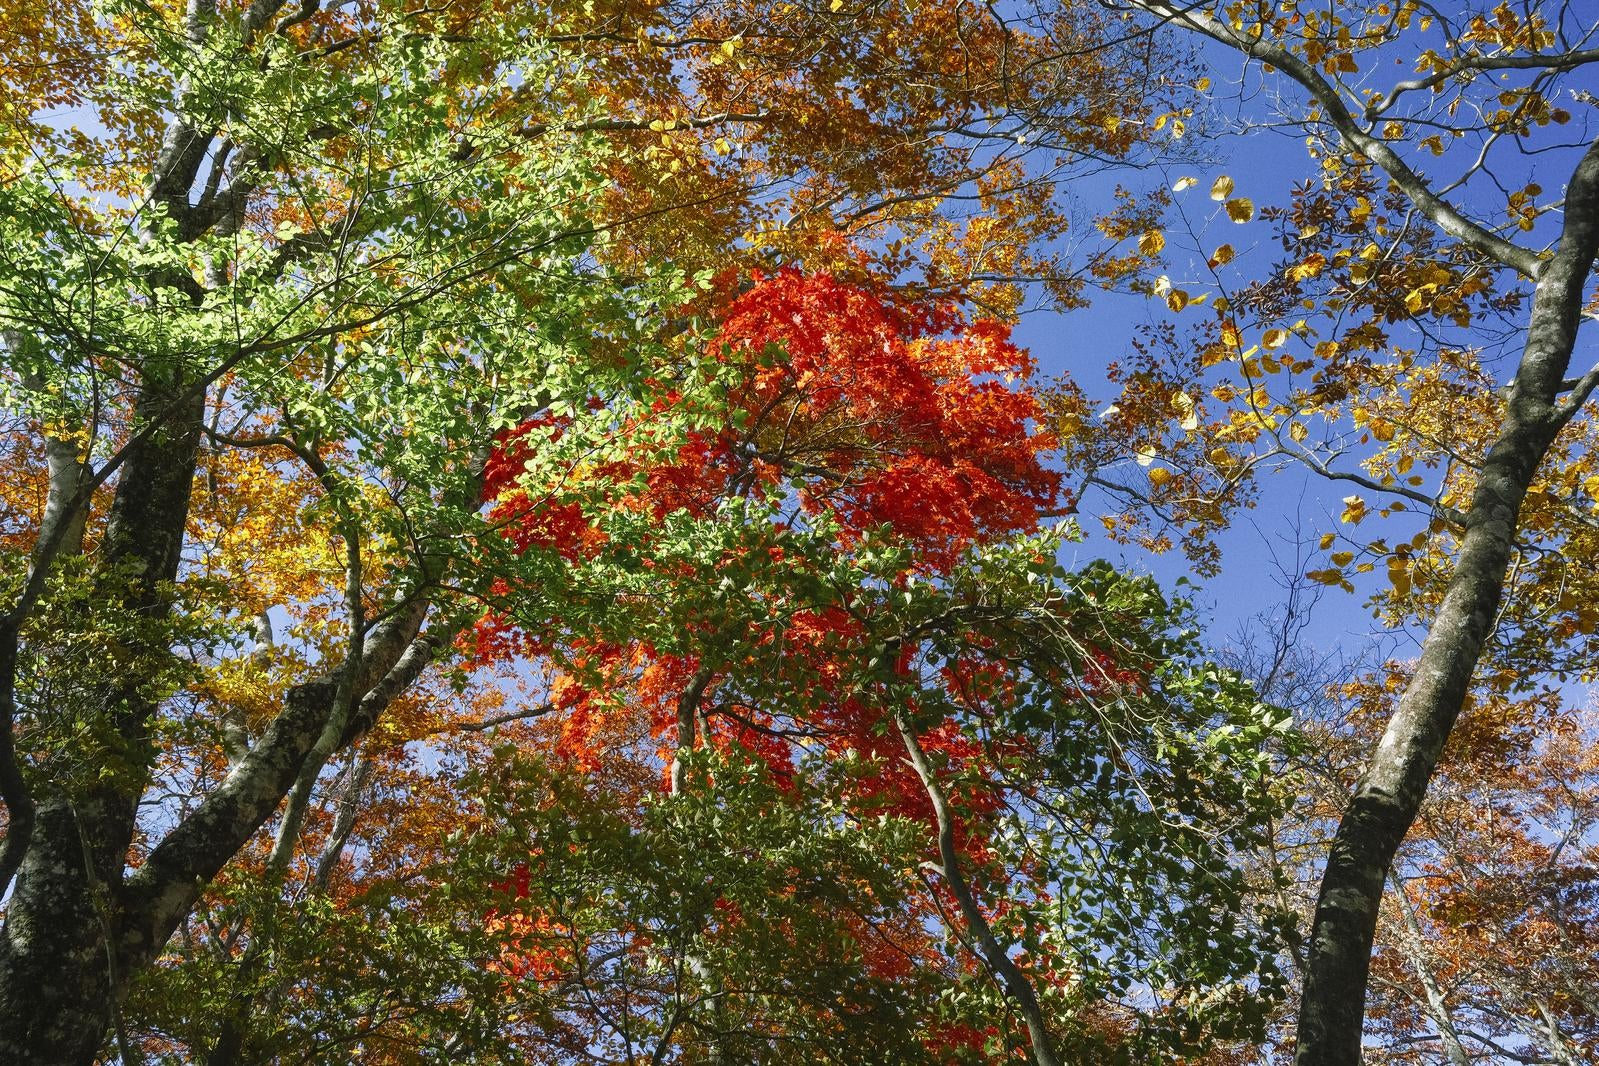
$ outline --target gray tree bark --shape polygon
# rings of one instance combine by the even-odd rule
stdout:
[[[1584,290],[1599,252],[1599,141],[1589,146],[1568,181],[1561,238],[1548,259],[1476,223],[1441,195],[1351,110],[1343,94],[1319,69],[1266,33],[1248,33],[1214,16],[1211,5],[1165,0],[1100,0],[1109,7],[1142,11],[1171,26],[1195,32],[1276,69],[1305,89],[1347,148],[1373,161],[1432,225],[1486,257],[1536,280],[1524,349],[1498,434],[1487,453],[1468,513],[1453,576],[1425,640],[1414,676],[1352,794],[1327,858],[1309,941],[1298,1020],[1297,1066],[1355,1066],[1360,1062],[1367,982],[1381,895],[1398,847],[1413,823],[1489,637],[1503,596],[1524,497],[1552,442],[1599,385],[1599,366],[1573,383],[1565,378],[1574,352]],[[1598,52],[1528,57],[1523,65],[1565,70],[1597,60]]]
[[[1354,1066],[1360,1062],[1366,988],[1380,900],[1395,852],[1418,814],[1435,767],[1464,702],[1472,676],[1492,630],[1514,548],[1521,504],[1552,442],[1593,389],[1592,376],[1584,378],[1570,397],[1559,398],[1575,346],[1585,287],[1599,249],[1599,141],[1587,150],[1568,182],[1562,239],[1537,280],[1525,345],[1499,433],[1484,462],[1468,514],[1454,574],[1423,645],[1415,673],[1351,797],[1332,844],[1316,906],[1299,1013],[1297,1063],[1301,1066]]]
[[[149,729],[158,708],[146,673],[171,652],[160,635],[173,607],[172,590],[181,560],[209,383],[236,357],[222,352],[211,367],[198,358],[151,359],[137,370],[132,436],[122,451],[90,473],[72,445],[46,440],[51,486],[24,592],[0,619],[0,793],[10,818],[0,856],[0,890],[12,886],[0,935],[0,1062],[68,1066],[92,1063],[111,1032],[131,978],[155,959],[203,889],[238,849],[271,818],[330,722],[345,722],[340,744],[348,742],[430,663],[439,643],[420,631],[428,613],[429,576],[421,573],[357,651],[358,667],[335,662],[324,676],[289,690],[282,710],[252,749],[235,752],[229,777],[151,850],[144,864],[130,874],[126,865],[141,796],[157,754]],[[79,694],[103,716],[106,753],[124,772],[87,784],[28,777],[15,750],[16,692],[23,624],[45,594],[50,569],[81,537],[90,492],[117,477],[107,528],[90,573],[92,610],[135,623],[146,633],[134,667],[102,677],[79,677]],[[149,202],[177,222],[181,240],[233,227],[252,188],[245,176],[195,207],[190,196],[216,136],[184,107],[188,86],[176,83],[174,107],[149,182]],[[195,47],[202,45],[216,16],[215,0],[188,0],[184,32]],[[285,0],[255,0],[241,17],[246,41],[271,24]],[[203,295],[192,276],[149,277],[150,285],[197,302]]]
[[[139,794],[115,779],[46,788],[36,800],[36,811],[0,934],[0,1062],[87,1063],[101,1045],[127,971],[114,943],[124,862],[133,837]],[[98,603],[148,623],[156,633],[171,609],[170,590],[178,571],[196,461],[204,395],[180,381],[147,381],[135,409],[135,420],[159,422],[157,429],[133,442],[123,466],[97,568]],[[138,678],[111,676],[85,686],[89,698],[106,709],[110,735],[104,741],[118,759],[133,767],[150,765],[153,753],[146,727],[155,710]],[[141,655],[162,656],[166,648],[136,648]]]

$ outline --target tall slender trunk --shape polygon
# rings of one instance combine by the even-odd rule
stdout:
[[[1599,142],[1592,144],[1569,180],[1561,242],[1537,281],[1524,352],[1509,396],[1501,429],[1484,462],[1452,578],[1423,644],[1415,673],[1354,790],[1337,831],[1322,880],[1310,941],[1298,1023],[1297,1066],[1355,1066],[1360,1062],[1366,988],[1380,900],[1395,852],[1418,814],[1443,747],[1460,712],[1501,602],[1524,497],[1547,451],[1591,385],[1585,381],[1568,401],[1559,400],[1575,344],[1584,291],[1599,249]]]
[[[1400,937],[1423,990],[1427,1011],[1439,1033],[1439,1039],[1449,1066],[1471,1066],[1471,1059],[1466,1051],[1449,1010],[1447,999],[1433,971],[1425,946],[1424,934],[1402,881],[1396,876],[1391,879],[1393,892],[1400,918]]]

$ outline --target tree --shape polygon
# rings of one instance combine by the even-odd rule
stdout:
[[[1365,1054],[1385,1061],[1466,1063],[1482,1057],[1561,1062],[1591,1057],[1594,924],[1592,712],[1549,690],[1510,696],[1479,682],[1442,758],[1421,814],[1397,854],[1377,927],[1364,1042]],[[1263,617],[1240,633],[1235,666],[1273,702],[1293,708],[1304,743],[1291,756],[1301,799],[1271,830],[1271,847],[1262,855],[1285,889],[1277,907],[1310,919],[1323,858],[1337,828],[1344,802],[1414,665],[1393,661],[1351,662],[1335,653],[1319,653],[1302,641],[1325,589],[1296,571],[1289,579],[1288,611],[1280,617]],[[1276,1018],[1260,1059],[1293,1052],[1292,1016]],[[1291,975],[1301,972],[1305,955],[1297,944],[1290,953]]]
[[[257,1004],[238,1053],[247,1062],[314,1045],[379,1058],[404,1048],[557,1062],[594,1054],[781,1060],[796,1042],[849,1061],[992,1058],[1030,1045],[969,938],[979,925],[1000,945],[1026,945],[1025,986],[1047,1012],[1040,1026],[1067,1056],[1149,1054],[1249,1031],[1272,1000],[1275,929],[1235,930],[1222,917],[1245,890],[1232,855],[1283,797],[1265,786],[1257,739],[1277,723],[1235,680],[1205,668],[1150,585],[1098,568],[1076,577],[1057,573],[1053,536],[1006,543],[1006,532],[1031,529],[1054,497],[1020,354],[997,328],[791,270],[720,297],[717,382],[735,402],[683,440],[651,431],[661,412],[693,404],[668,380],[608,445],[584,421],[610,421],[607,404],[581,403],[508,432],[487,476],[506,547],[547,578],[537,587],[506,580],[471,640],[477,669],[504,662],[530,683],[500,715],[474,705],[400,714],[370,745],[372,814],[343,823],[356,768],[328,790],[340,813],[306,832],[307,862],[290,873],[274,953],[285,971],[316,975],[291,987],[238,963],[256,873],[246,861],[149,981],[127,1023],[134,1037],[164,1050],[217,1044],[210,1011],[170,1006],[245,991]],[[413,738],[455,771],[396,773],[394,743]],[[978,910],[971,925],[933,867],[951,868]],[[932,794],[940,796],[958,855],[940,856]],[[925,780],[905,762],[907,742],[924,754]],[[920,706],[901,734],[892,709]],[[484,743],[483,722],[500,721],[499,743]],[[892,493],[906,467],[924,476]]]
[[[197,0],[182,12],[133,4],[6,23],[18,46],[64,62],[6,68],[4,340],[7,592],[0,637],[0,790],[8,814],[0,877],[12,889],[0,942],[0,1049],[38,1061],[87,1062],[112,1030],[132,1056],[122,1004],[230,861],[264,886],[224,936],[245,971],[297,933],[276,913],[309,826],[330,876],[351,830],[344,807],[323,812],[327,783],[359,800],[362,755],[335,781],[329,763],[392,715],[415,714],[427,670],[491,601],[535,589],[564,627],[585,621],[569,558],[484,537],[480,491],[496,432],[532,418],[567,421],[536,458],[546,470],[616,448],[620,427],[674,453],[705,425],[724,425],[727,380],[671,322],[700,266],[740,256],[804,257],[1010,308],[1016,278],[1046,275],[1072,300],[1078,279],[1032,252],[1065,224],[1009,157],[1034,133],[1055,167],[1142,157],[1151,141],[1136,120],[1169,88],[1151,49],[1105,42],[1089,8],[1064,13],[1042,37],[953,5],[927,36],[887,13],[786,12],[806,31],[755,35],[763,10],[620,6],[596,24],[560,25],[546,10],[475,5],[216,5]],[[738,240],[772,182],[792,181],[796,239]],[[939,41],[980,38],[995,62],[1026,73],[996,80],[941,65]],[[673,268],[659,265],[665,213],[692,204],[708,210]],[[850,130],[845,168],[824,114],[795,104],[821,83]],[[967,194],[1006,216],[1006,229],[934,210]],[[872,59],[918,75],[881,86],[882,98],[855,98]],[[709,117],[681,103],[714,87],[730,107]],[[798,39],[815,40],[801,83],[785,81]],[[759,91],[777,116],[740,116],[730,102]],[[1111,278],[1141,259],[1107,250],[1093,268]],[[715,137],[750,126],[748,151],[724,151]],[[240,1004],[284,992],[249,975]],[[714,172],[721,185],[705,205],[689,179]],[[224,1060],[240,1026],[207,1029]],[[938,129],[956,99],[959,128]]]
[[[1594,993],[1593,758],[1590,744],[1591,708],[1572,708],[1554,692],[1513,699],[1479,693],[1445,755],[1428,799],[1397,860],[1374,959],[1373,1022],[1378,1038],[1425,1048],[1417,1036],[1435,1031],[1440,1057],[1464,1063],[1473,1055],[1534,1056],[1565,1064],[1593,1057],[1595,1042],[1592,1008]],[[1350,688],[1357,713],[1375,723],[1405,674],[1392,666],[1389,672]]]
[[[912,1033],[991,1032],[965,1053],[1022,1049],[1037,1063],[1202,1051],[1217,1037],[1249,1032],[1277,987],[1271,953],[1282,921],[1243,930],[1229,916],[1251,889],[1236,864],[1282,797],[1258,748],[1283,723],[1234,677],[1196,660],[1179,619],[1147,582],[1116,576],[1107,566],[1069,575],[1056,565],[1059,537],[1006,538],[1032,529],[1053,500],[1026,364],[995,323],[964,323],[953,308],[907,306],[830,278],[787,272],[758,280],[720,316],[733,416],[663,459],[648,444],[628,458],[581,464],[598,482],[525,461],[515,445],[491,479],[517,548],[569,557],[597,604],[583,628],[514,597],[492,647],[527,640],[562,671],[550,712],[560,759],[608,780],[664,774],[670,795],[601,834],[632,846],[690,849],[695,858],[638,863],[628,873],[621,905],[574,940],[568,858],[572,804],[557,797],[557,812],[524,810],[506,862],[534,871],[519,883],[514,927],[521,974],[617,1003],[614,1055],[652,1054],[658,1061],[706,1044],[734,1061],[781,1061],[786,1041],[833,1047],[846,1062],[872,1054],[853,1037],[855,1023],[801,1006],[797,1021],[768,1012],[787,997],[750,973],[751,960],[771,957],[774,946],[747,938],[786,929],[777,952],[859,942],[860,935],[827,934],[834,894],[804,888],[817,881],[865,891],[844,912],[884,931],[881,953],[755,964],[797,982],[820,961],[827,979],[898,971],[936,989],[988,970],[970,993],[941,995],[931,1020],[907,1027],[904,1007],[872,1016],[877,1040],[901,1031],[899,1058],[918,1050]],[[802,898],[772,888],[775,873],[715,873],[724,850],[742,865],[763,854],[744,805],[752,779],[773,832],[798,832],[768,844]],[[830,875],[814,867],[833,849],[852,847],[874,821],[891,876]],[[637,942],[618,946],[597,933],[650,919]],[[522,428],[535,443],[570,426],[537,421]],[[1019,1018],[1009,1024],[984,1000],[1001,992]],[[611,883],[581,878],[604,913]],[[964,1044],[947,1034],[921,1055]]]
[[[960,0],[916,4],[644,0],[601,0],[574,16],[567,37],[592,73],[585,86],[599,97],[599,113],[587,123],[637,150],[617,158],[609,219],[624,220],[618,254],[630,265],[665,260],[692,269],[740,263],[769,270],[792,264],[852,281],[887,280],[962,299],[1005,320],[1043,289],[1054,306],[1079,307],[1093,287],[1117,282],[1146,260],[1135,241],[1159,197],[1095,206],[1059,202],[1073,180],[1116,169],[1146,166],[1180,146],[1171,132],[1196,101],[1183,56],[1143,36],[1128,36],[1093,3],[1023,5],[1010,13]]]
[[[9,819],[0,870],[11,890],[0,957],[0,1047],[17,1060],[83,1062],[95,1055],[133,976],[155,959],[204,886],[288,798],[271,863],[280,868],[303,823],[310,787],[328,759],[416,677],[451,631],[434,591],[454,573],[458,541],[474,529],[486,439],[512,413],[561,395],[557,366],[649,320],[585,276],[596,188],[594,151],[562,136],[531,146],[501,123],[517,83],[556,75],[556,60],[524,46],[510,22],[470,42],[448,41],[442,19],[367,11],[339,47],[303,49],[294,32],[309,14],[266,3],[235,12],[195,3],[181,20],[132,7],[93,25],[123,45],[73,97],[97,115],[102,133],[15,126],[6,161],[6,402],[32,440],[13,438],[11,458],[46,495],[13,514],[0,648],[0,775]],[[278,672],[264,711],[209,698],[200,680],[251,643]],[[274,505],[321,533],[263,559],[226,542],[230,525],[270,530]],[[302,611],[295,655],[270,656],[268,612],[280,594]],[[159,799],[172,776],[206,783],[189,805]],[[585,384],[632,377],[636,366],[594,359]],[[460,159],[461,137],[474,138],[475,159]]]
[[[1235,364],[1243,379],[1211,391],[1230,414],[1220,426],[1185,412],[1187,473],[1222,483],[1207,499],[1230,499],[1258,465],[1285,454],[1364,490],[1348,499],[1342,521],[1355,526],[1368,514],[1366,494],[1387,495],[1385,515],[1419,502],[1434,520],[1409,543],[1359,545],[1387,565],[1395,605],[1429,612],[1421,655],[1352,794],[1328,856],[1309,946],[1298,1033],[1299,1062],[1358,1062],[1368,969],[1381,899],[1395,853],[1421,810],[1426,790],[1501,617],[1514,560],[1551,558],[1573,525],[1541,521],[1542,478],[1560,479],[1548,460],[1586,437],[1587,405],[1599,373],[1568,375],[1599,238],[1599,146],[1561,132],[1572,117],[1561,89],[1595,59],[1592,24],[1568,5],[1464,5],[1458,15],[1411,2],[1332,12],[1300,4],[1174,4],[1141,1],[1122,5],[1237,52],[1302,95],[1286,121],[1306,133],[1321,177],[1298,191],[1294,208],[1273,214],[1289,257],[1266,282],[1219,302],[1198,365]],[[1479,368],[1484,334],[1448,340],[1448,327],[1479,328],[1520,308],[1527,316],[1514,334],[1520,352],[1503,386]],[[1516,161],[1520,152],[1539,153],[1541,171],[1563,167],[1563,190],[1547,193]],[[1253,218],[1255,206],[1224,177],[1213,190],[1237,222]],[[1415,323],[1417,349],[1381,360],[1395,323]],[[1369,451],[1362,471],[1340,464],[1350,426]],[[1379,65],[1391,56],[1415,66],[1416,76],[1377,84]],[[1324,579],[1339,584],[1356,551],[1334,553]],[[1508,606],[1511,620],[1530,614],[1547,587]],[[1576,599],[1553,609],[1573,619],[1569,632],[1587,631]],[[1152,373],[1137,378],[1142,395],[1172,396]],[[1232,259],[1228,245],[1208,257],[1213,272]],[[1313,440],[1307,419],[1323,419],[1329,432]],[[1174,309],[1189,305],[1189,292],[1167,291]]]

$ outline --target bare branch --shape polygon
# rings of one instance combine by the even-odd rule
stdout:
[[[1308,91],[1323,109],[1327,119],[1349,148],[1376,162],[1415,205],[1444,232],[1486,256],[1536,280],[1545,266],[1540,255],[1502,238],[1466,216],[1435,193],[1427,182],[1381,139],[1367,132],[1351,113],[1339,91],[1310,64],[1264,34],[1254,38],[1223,23],[1195,4],[1180,4],[1167,0],[1126,0],[1133,7],[1200,34],[1279,69]]]

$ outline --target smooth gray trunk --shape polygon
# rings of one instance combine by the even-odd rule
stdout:
[[[1433,772],[1462,706],[1500,607],[1525,495],[1553,440],[1571,416],[1580,394],[1563,404],[1558,399],[1574,349],[1585,287],[1599,246],[1599,144],[1591,145],[1569,180],[1562,240],[1537,281],[1524,351],[1498,436],[1486,456],[1472,502],[1453,576],[1425,641],[1412,679],[1352,795],[1336,833],[1322,881],[1310,941],[1298,1023],[1297,1066],[1356,1066],[1360,1061],[1369,965],[1382,893],[1397,848],[1416,819]]]

